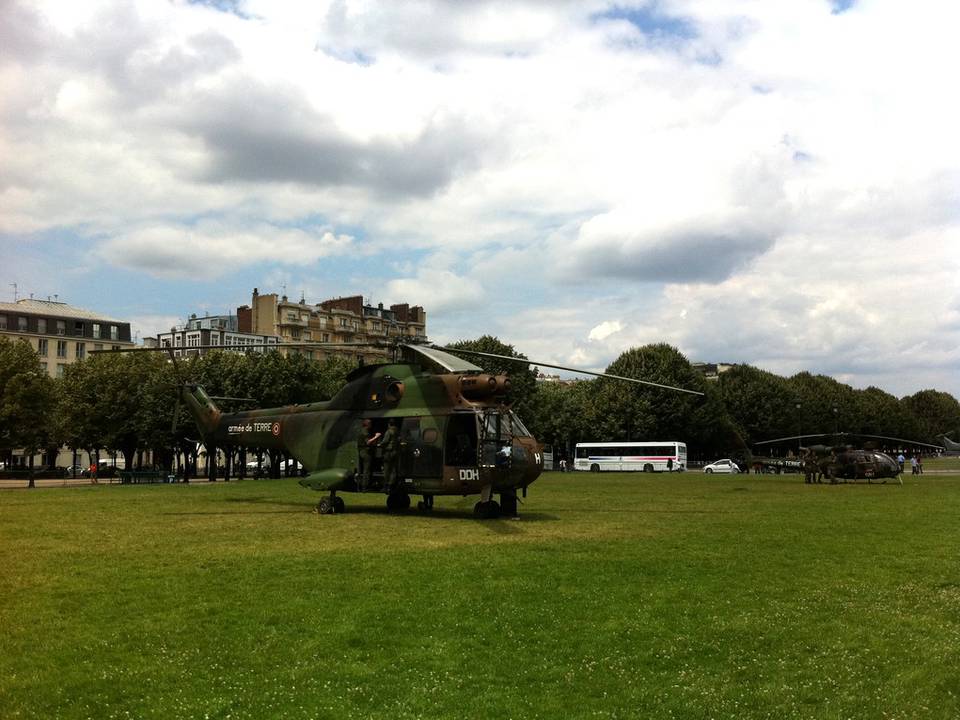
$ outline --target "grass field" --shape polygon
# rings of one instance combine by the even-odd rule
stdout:
[[[289,480],[0,491],[0,718],[338,718],[475,717],[518,718],[954,718],[960,716],[960,475],[929,475],[897,485],[805,486],[797,476],[707,476],[692,472],[682,476],[546,474],[532,488],[518,521],[477,521],[471,515],[473,499],[439,499],[433,515],[387,516],[380,497],[346,496],[348,515],[319,517],[309,512],[318,497]]]

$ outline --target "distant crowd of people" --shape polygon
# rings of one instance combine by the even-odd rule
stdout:
[[[923,474],[922,455],[918,453],[910,457],[911,470],[913,475]],[[902,452],[896,458],[899,465],[901,473],[904,471],[906,459]]]

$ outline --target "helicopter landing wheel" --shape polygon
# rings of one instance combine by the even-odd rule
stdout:
[[[493,519],[499,517],[501,509],[499,504],[495,501],[491,500],[485,502],[481,501],[476,503],[474,509],[474,513],[479,517],[486,519]]]
[[[518,500],[515,494],[506,494],[502,493],[500,497],[500,504],[501,512],[504,516],[511,517],[516,517],[518,514]]]
[[[345,512],[345,501],[340,497],[338,496],[334,498],[333,505],[334,513],[341,514]]]
[[[404,492],[400,492],[396,493],[392,493],[387,496],[387,507],[389,512],[396,512],[408,509],[411,503],[410,497]]]
[[[321,515],[328,514],[333,514],[335,511],[335,502],[331,498],[323,497],[318,503],[316,507],[315,512]]]
[[[417,506],[419,511],[429,511],[433,509],[434,503],[434,497],[431,495],[425,495],[421,501],[419,501]]]

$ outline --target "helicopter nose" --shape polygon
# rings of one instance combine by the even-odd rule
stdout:
[[[542,471],[543,461],[542,456],[536,443],[532,438],[517,438],[514,444],[512,469],[514,477],[522,484],[528,484],[538,477]]]

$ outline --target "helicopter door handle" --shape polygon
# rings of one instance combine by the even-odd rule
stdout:
[[[415,448],[412,454],[414,458],[419,458],[421,454],[421,452],[419,448]]]

